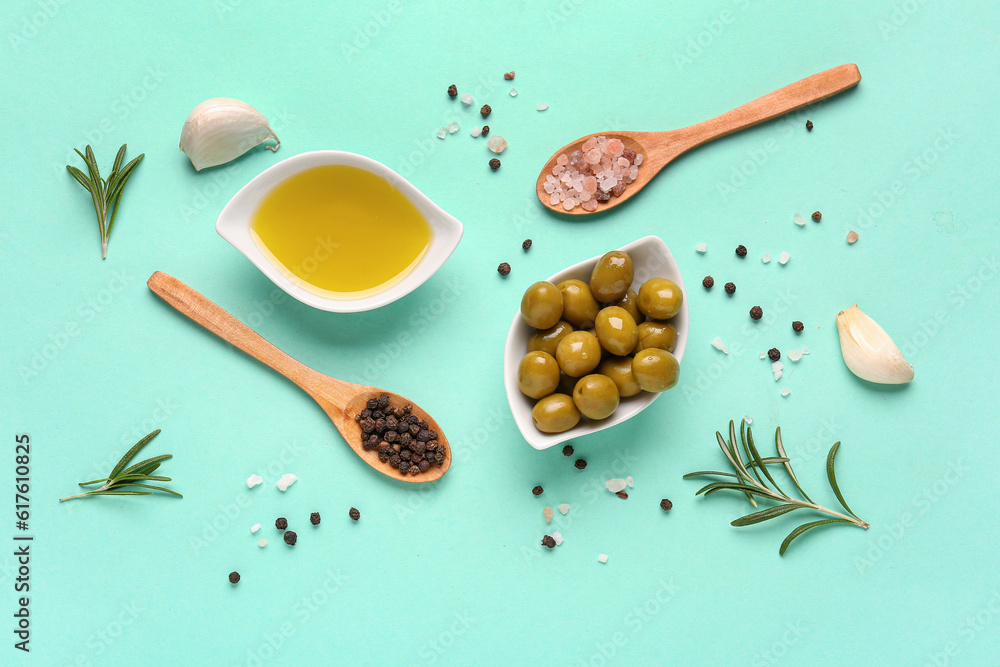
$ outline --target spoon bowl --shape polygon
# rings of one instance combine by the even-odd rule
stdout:
[[[445,474],[450,467],[452,458],[451,449],[442,429],[429,413],[405,397],[376,387],[351,383],[330,377],[304,365],[283,352],[217,305],[176,278],[158,271],[152,274],[147,283],[150,289],[175,309],[216,335],[285,376],[311,396],[325,412],[352,450],[367,463],[381,473],[403,482],[420,483],[435,481]],[[393,405],[412,405],[411,414],[428,423],[428,428],[438,432],[438,444],[445,447],[445,461],[417,475],[403,474],[397,469],[379,460],[376,449],[365,450],[361,441],[361,427],[354,417],[364,409],[369,399],[376,398],[385,393]]]
[[[543,206],[555,212],[570,215],[588,215],[605,211],[626,201],[645,187],[665,166],[684,153],[712,140],[764,122],[849,89],[860,82],[861,76],[856,64],[845,64],[811,76],[777,90],[714,118],[680,129],[656,132],[614,131],[599,132],[584,136],[568,144],[553,154],[546,163],[536,182],[536,192]],[[626,147],[644,156],[636,180],[629,184],[619,197],[613,196],[594,211],[587,211],[577,206],[568,211],[562,203],[552,204],[550,200],[551,195],[544,190],[547,176],[551,174],[559,156],[579,149],[586,140],[601,135],[620,139]]]

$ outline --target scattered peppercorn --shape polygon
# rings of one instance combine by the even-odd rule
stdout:
[[[290,546],[295,546],[297,539],[297,534],[292,531],[285,531],[283,538],[286,544]]]
[[[574,448],[570,445],[565,445],[562,451],[563,455],[568,457],[573,455],[574,451]]]
[[[672,502],[668,499],[661,499],[660,506],[664,511],[668,511],[672,509]]]
[[[583,459],[577,459],[574,464],[576,468],[582,470],[586,468],[587,466],[587,461]]]
[[[549,535],[544,535],[541,542],[542,545],[551,549],[555,547],[556,545],[555,539]]]
[[[234,585],[240,581],[240,573],[234,571],[229,574],[229,582]]]
[[[449,96],[453,98],[457,96],[458,94],[457,87],[454,83],[448,87],[447,92]]]
[[[711,289],[714,284],[714,278],[711,276],[707,276],[703,279],[702,283],[705,289]]]
[[[742,258],[747,255],[747,250],[745,246],[741,244],[742,245],[738,245],[735,251],[736,255]]]
[[[533,495],[538,496],[542,494],[543,492],[543,487],[539,485],[536,485],[532,490]]]
[[[523,241],[522,245],[522,249],[525,251],[529,250],[532,245],[532,241],[531,239],[527,239]]]
[[[763,312],[760,306],[753,306],[750,311],[750,317],[755,320],[760,320],[763,314]]]
[[[780,360],[781,356],[780,351],[776,348],[771,348],[767,353],[770,360],[776,362]]]
[[[724,287],[727,294],[731,295],[735,293],[736,289],[735,284],[731,282],[727,282]]]
[[[355,507],[351,507],[349,511],[349,516],[353,521],[358,521],[360,517],[360,512]]]
[[[319,525],[321,521],[320,513],[316,512],[310,513],[310,521],[312,525]]]
[[[490,106],[488,104],[484,104],[481,108],[480,112],[483,118],[488,117],[492,110]]]
[[[276,520],[275,525],[277,529],[282,530],[287,529],[288,523],[286,518],[281,517]]]
[[[813,128],[813,124],[811,120],[807,120],[806,123],[806,127],[807,131],[811,131]]]
[[[377,398],[370,399],[366,404],[367,414],[365,410],[359,413],[362,436],[361,442],[365,450],[377,450],[378,459],[403,474],[416,475],[427,470],[433,465],[443,465],[447,457],[447,446],[438,442],[438,433],[412,413],[412,405],[392,406],[388,394],[382,394]]]
[[[818,222],[822,219],[822,215],[820,211],[815,211],[811,216],[813,221]]]
[[[499,169],[501,165],[501,161],[500,160],[496,158],[492,158],[493,159],[490,159],[488,165],[489,163],[490,168],[494,170]]]
[[[513,71],[509,71],[511,72],[506,72],[504,75],[504,79],[507,80],[513,80],[515,77],[515,72]]]
[[[511,272],[511,267],[509,263],[504,262],[499,265],[497,269],[498,273],[502,276],[506,276]]]
[[[628,494],[626,492],[622,491],[618,491],[615,495],[619,497],[619,498],[626,499],[628,498]]]
[[[797,333],[801,333],[804,329],[804,324],[800,321],[793,321],[792,324],[793,331]]]
[[[490,131],[490,129],[488,125],[484,125],[481,132],[481,136],[485,136],[484,137],[488,135]]]

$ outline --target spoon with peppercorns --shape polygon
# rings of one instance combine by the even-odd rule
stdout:
[[[326,413],[347,443],[361,459],[380,472],[400,481],[419,483],[437,480],[449,469],[452,458],[447,438],[431,415],[404,397],[375,387],[350,383],[327,376],[304,365],[280,350],[216,304],[174,277],[158,271],[146,281],[149,288],[175,309],[211,332],[290,379],[314,399]]]
[[[716,117],[688,127],[662,132],[607,131],[588,135],[568,144],[552,155],[539,175],[536,185],[537,195],[544,206],[555,212],[573,215],[585,215],[606,210],[627,200],[648,184],[665,166],[684,153],[709,141],[761,123],[844,91],[858,84],[861,76],[856,64],[845,64],[819,73],[791,84]]]

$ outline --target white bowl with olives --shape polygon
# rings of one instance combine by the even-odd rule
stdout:
[[[600,431],[630,419],[652,404],[662,392],[676,386],[688,334],[688,306],[680,271],[666,243],[657,236],[647,236],[616,250],[583,261],[527,288],[507,335],[504,359],[504,378],[507,397],[515,422],[526,441],[535,449],[544,449],[569,440]]]

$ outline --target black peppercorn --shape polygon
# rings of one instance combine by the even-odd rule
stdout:
[[[768,356],[771,361],[776,362],[780,360],[781,355],[780,351],[776,348],[772,348],[767,352]]]
[[[707,276],[703,279],[702,283],[705,289],[711,289],[714,284],[714,278],[711,276]]]
[[[576,468],[581,470],[585,469],[587,465],[587,461],[583,459],[577,459],[574,464]]]
[[[617,495],[619,498],[626,499],[628,498],[628,494],[626,492],[622,491],[618,491],[615,495]]]
[[[660,503],[660,507],[665,511],[669,511],[672,507],[672,502],[668,499],[662,499]]]
[[[526,251],[529,250],[532,244],[532,240],[531,239],[527,239],[523,241],[522,245],[522,249]]]
[[[511,272],[511,267],[509,263],[504,262],[499,265],[497,269],[498,273],[502,276],[506,276]]]
[[[457,87],[454,83],[448,87],[447,92],[449,96],[453,98],[457,96],[458,94]]]
[[[310,513],[310,521],[312,525],[319,525],[321,521],[320,513],[316,512]]]
[[[544,535],[541,542],[542,545],[551,549],[555,547],[556,545],[555,539],[549,535]]]
[[[792,324],[793,331],[797,333],[801,333],[804,329],[804,324],[800,321],[793,321]]]
[[[726,293],[730,295],[734,294],[736,290],[735,284],[731,282],[727,282],[724,286]]]
[[[297,540],[297,536],[295,532],[291,531],[285,531],[283,538],[286,544],[290,546],[294,546]]]
[[[537,485],[532,489],[532,493],[536,496],[542,495],[543,491],[543,487],[539,485]]]
[[[750,317],[755,320],[759,320],[762,318],[763,312],[760,306],[755,306],[750,309]]]
[[[360,512],[355,507],[351,507],[349,511],[349,517],[354,521],[358,521],[360,517]]]
[[[488,163],[492,170],[496,170],[500,168],[501,164],[500,160],[496,158],[491,158]]]
[[[428,460],[424,459],[418,463],[418,468],[421,472],[425,471],[430,467],[430,463]]]
[[[386,393],[381,393],[378,399],[379,407],[383,409],[388,408],[390,403],[390,398]]]
[[[485,137],[489,134],[490,130],[489,126],[485,124],[482,128],[481,135]]]
[[[741,244],[742,245],[738,245],[735,251],[736,255],[742,258],[747,255],[747,250],[745,246]]]
[[[367,409],[374,410],[378,408],[378,400],[374,398],[367,400],[366,405]]]
[[[408,471],[410,475],[415,475],[419,474],[420,470],[419,466],[415,464],[411,464]]]
[[[565,445],[562,451],[563,455],[568,457],[573,455],[574,451],[574,448],[570,445]]]
[[[234,585],[240,581],[240,573],[234,571],[229,574],[229,582]]]
[[[806,127],[807,131],[811,131],[813,128],[813,124],[811,120],[807,120],[806,123]]]
[[[286,518],[282,517],[275,520],[275,525],[278,530],[283,530],[287,529],[288,523]]]
[[[822,215],[820,211],[816,211],[811,215],[812,220],[816,222],[820,222]]]
[[[488,104],[484,104],[481,108],[480,112],[483,118],[488,117],[492,110],[490,106]]]

